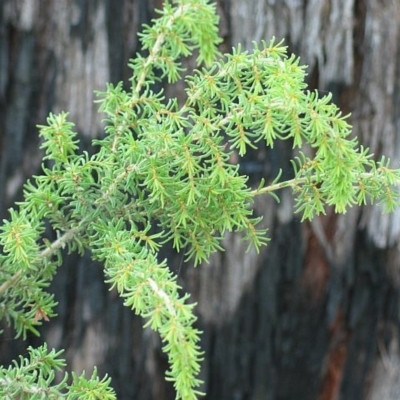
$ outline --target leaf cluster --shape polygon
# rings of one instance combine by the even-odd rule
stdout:
[[[35,349],[31,347],[28,348],[28,356],[24,358],[21,355],[19,362],[14,361],[12,366],[8,368],[0,367],[0,394],[3,399],[8,400],[14,399],[29,400],[34,400],[51,399],[58,400],[64,398],[70,400],[88,399],[93,400],[112,400],[116,398],[115,394],[109,385],[111,379],[106,376],[101,380],[98,378],[96,368],[89,380],[86,378],[84,373],[79,376],[72,372],[72,383],[68,385],[67,380],[68,377],[66,373],[63,379],[57,384],[55,372],[60,371],[65,367],[65,362],[59,357],[63,351],[55,352],[54,350],[48,351],[46,344]]]

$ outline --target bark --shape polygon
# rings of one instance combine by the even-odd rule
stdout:
[[[322,399],[397,399],[399,395],[399,289],[400,285],[399,250],[400,211],[384,216],[379,207],[354,208],[344,217],[329,213],[309,224],[302,224],[292,211],[293,201],[290,192],[283,191],[280,205],[269,198],[257,199],[256,213],[262,215],[272,241],[259,255],[247,250],[237,235],[228,235],[224,242],[227,252],[215,254],[209,263],[194,269],[182,262],[181,257],[168,253],[171,267],[198,304],[199,325],[204,331],[202,346],[207,353],[202,372],[208,399]],[[128,81],[127,61],[138,49],[137,33],[141,23],[149,20],[160,1],[123,0],[65,1],[4,0],[0,5],[0,213],[6,216],[6,208],[19,196],[22,182],[41,166],[36,124],[43,123],[49,111],[68,110],[86,147],[92,138],[101,134],[101,123],[93,102],[93,91],[104,88],[105,82]],[[385,153],[398,165],[400,150],[398,97],[400,81],[399,66],[400,5],[390,0],[283,0],[219,0],[225,51],[239,42],[249,50],[253,41],[285,38],[290,50],[296,53],[309,68],[309,87],[332,92],[335,101],[345,113],[351,112],[355,135],[378,156]],[[43,338],[56,348],[65,348],[69,366],[78,372],[98,364],[100,372],[110,374],[121,399],[174,399],[173,390],[163,377],[166,364],[157,335],[141,328],[143,322],[122,306],[119,298],[104,285],[101,267],[86,257],[82,259],[72,256],[60,270],[52,288],[59,300],[58,317],[44,328]],[[274,150],[261,148],[244,161],[243,168],[255,185],[260,176],[271,180],[281,167],[289,177],[291,148],[278,144]],[[0,348],[1,360],[6,363],[27,345],[5,337]]]

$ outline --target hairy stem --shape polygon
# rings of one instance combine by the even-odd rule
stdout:
[[[257,196],[262,194],[266,194],[285,188],[289,187],[293,188],[307,182],[315,180],[315,177],[310,177],[304,178],[294,178],[293,179],[277,183],[264,187],[259,188],[251,191],[250,193],[254,196]]]
[[[183,6],[183,5],[178,8],[165,25],[165,30],[161,32],[158,36],[156,41],[153,47],[150,51],[137,82],[136,86],[133,91],[138,97],[143,85],[145,81],[148,70],[155,61],[157,56],[160,51],[165,40],[166,35],[165,32],[168,32],[173,25],[176,18],[182,14],[187,10],[190,9],[190,5]]]

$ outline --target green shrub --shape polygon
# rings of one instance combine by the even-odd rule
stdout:
[[[353,139],[349,139],[351,128],[335,105],[331,104],[331,97],[308,91],[305,82],[305,69],[294,56],[288,56],[282,43],[255,44],[252,52],[244,52],[238,47],[230,54],[220,55],[217,48],[219,41],[215,8],[205,0],[166,1],[158,19],[141,34],[142,47],[148,54],[131,60],[132,75],[130,91],[125,90],[122,83],[116,85],[108,84],[106,92],[98,93],[101,113],[105,114],[105,135],[101,140],[94,140],[95,154],[78,153],[78,140],[66,113],[48,116],[47,125],[39,127],[45,153],[42,172],[25,185],[24,197],[1,227],[0,316],[15,328],[17,336],[25,336],[28,331],[38,334],[36,327],[53,316],[56,300],[45,291],[62,261],[63,250],[91,253],[92,258],[103,263],[106,282],[119,293],[125,304],[146,320],[145,325],[158,331],[169,359],[167,378],[174,383],[177,398],[196,399],[201,381],[197,378],[203,354],[198,344],[200,333],[194,326],[196,319],[188,294],[181,297],[176,279],[166,262],[158,259],[159,248],[169,242],[196,264],[206,260],[214,252],[222,249],[221,240],[226,231],[243,231],[249,244],[258,248],[267,242],[266,232],[257,228],[259,220],[251,215],[254,196],[271,194],[284,187],[292,187],[296,200],[296,211],[308,220],[331,206],[340,214],[353,205],[380,202],[390,212],[397,204],[397,192],[392,187],[399,177],[399,171],[390,169],[388,160],[375,162],[369,153]],[[65,367],[59,353],[42,346],[9,367],[0,369],[0,393],[3,398],[56,399],[115,399],[107,377],[100,381],[95,371],[90,379],[75,375],[56,384],[53,372]],[[257,189],[249,188],[247,180],[230,161],[233,151],[242,156],[262,140],[272,148],[276,140],[289,140],[300,155],[293,160],[293,178],[283,182],[279,176],[271,183],[262,182]],[[155,82],[162,80],[172,83],[181,78],[182,67],[181,58],[197,53],[198,70],[186,77],[186,101],[180,105],[177,99],[166,99],[162,91],[154,92]],[[58,240],[52,241],[45,238],[45,226],[52,228]],[[313,157],[306,156],[301,150],[303,143],[312,148]]]

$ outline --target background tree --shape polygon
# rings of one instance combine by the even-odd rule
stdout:
[[[283,191],[280,205],[269,199],[260,199],[256,205],[258,214],[264,215],[272,240],[262,254],[245,253],[237,235],[228,235],[225,240],[226,252],[215,255],[209,264],[194,270],[186,266],[179,256],[168,255],[185,286],[199,302],[200,327],[205,330],[203,346],[207,355],[203,372],[209,399],[331,399],[398,399],[399,269],[398,262],[399,212],[383,216],[378,208],[354,209],[343,217],[331,213],[304,226],[292,212],[291,194]],[[130,74],[125,65],[138,49],[137,32],[142,22],[148,22],[159,2],[126,1],[114,2],[104,0],[75,2],[58,1],[4,0],[0,6],[0,122],[1,135],[0,186],[1,214],[18,197],[22,181],[39,169],[38,137],[35,124],[43,122],[49,111],[68,110],[86,144],[102,132],[92,90],[103,89],[106,81],[126,81]],[[333,93],[335,101],[345,113],[351,111],[354,132],[377,156],[381,153],[390,156],[396,165],[398,161],[397,109],[400,6],[396,2],[375,0],[293,1],[232,0],[218,3],[225,52],[239,41],[245,49],[253,42],[272,37],[283,38],[309,68],[309,85]],[[73,370],[91,369],[94,363],[113,377],[113,384],[122,399],[173,399],[172,387],[164,381],[165,357],[161,354],[158,335],[140,328],[143,322],[122,306],[119,298],[104,285],[102,270],[91,261],[70,258],[70,263],[61,269],[53,286],[59,300],[58,318],[45,327],[45,337],[51,346],[67,349],[67,358]],[[281,145],[272,151],[261,148],[252,154],[242,168],[256,182],[260,177],[273,178],[280,167],[288,174],[291,148]],[[26,345],[12,340],[3,340],[0,356],[6,362]]]

